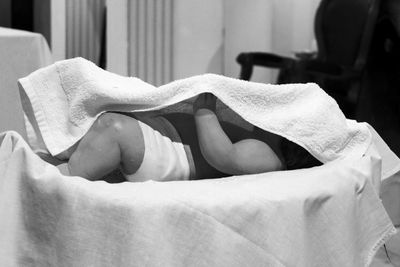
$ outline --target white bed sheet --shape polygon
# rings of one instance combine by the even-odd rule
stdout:
[[[242,176],[200,181],[155,182],[108,184],[103,181],[91,182],[79,177],[66,177],[61,175],[57,168],[43,161],[34,154],[22,138],[14,132],[2,133],[0,140],[0,262],[8,266],[243,266],[366,266],[371,260],[376,251],[395,231],[392,224],[371,183],[375,175],[380,175],[375,166],[380,162],[366,157],[353,161],[334,161],[317,168]]]

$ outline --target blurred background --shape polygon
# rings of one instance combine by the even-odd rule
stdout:
[[[251,0],[247,1],[231,0],[99,0],[0,0],[0,26],[9,27],[41,33],[46,39],[51,48],[55,60],[80,56],[88,59],[112,71],[125,75],[137,76],[151,83],[158,85],[177,79],[207,72],[212,72],[234,77],[239,76],[239,66],[235,61],[236,55],[243,51],[270,51],[289,56],[295,51],[310,50],[315,49],[313,27],[314,15],[320,0]],[[271,70],[261,69],[254,74],[254,81],[273,82],[275,76]]]

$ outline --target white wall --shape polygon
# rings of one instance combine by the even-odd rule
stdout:
[[[223,32],[224,28],[223,9],[223,1],[209,0],[175,0],[173,5],[174,23],[173,31],[174,37],[173,58],[174,62],[173,67],[173,78],[178,79],[204,73],[212,73],[223,74],[224,47]]]
[[[259,51],[272,51],[272,31],[273,13],[271,1],[261,0],[250,0],[246,1],[238,0],[228,0],[224,2],[225,47],[224,60],[224,75],[232,77],[238,77],[240,72],[240,65],[235,61],[238,54],[242,52]],[[270,82],[272,78],[271,70],[264,68],[255,68],[253,73],[252,80],[260,82]]]
[[[128,70],[128,10],[128,0],[106,0],[107,12],[107,38],[106,42],[107,50],[106,52],[107,56],[107,69],[112,72],[117,73],[121,75],[127,76],[129,75]]]
[[[51,40],[50,45],[52,52],[54,60],[60,60],[65,59],[66,55],[66,2],[64,2],[68,0],[51,0],[50,4],[51,6],[50,11],[51,9],[51,25],[50,32]]]
[[[312,44],[314,37],[314,24],[315,12],[320,1],[321,0],[304,0],[300,1],[296,0],[270,0],[273,11],[273,34],[272,51],[287,56],[292,56],[294,51],[303,51],[312,49]]]
[[[239,66],[235,60],[237,55],[243,51],[266,51],[291,56],[293,51],[310,50],[313,38],[313,25],[315,10],[320,0],[250,0],[246,1],[238,0],[172,0],[173,6],[173,16],[172,79],[177,79],[204,73],[211,72],[233,77],[239,77]],[[128,28],[126,24],[132,14],[127,13],[127,0],[108,0],[108,21],[107,60],[109,70],[125,75],[130,75],[128,67],[130,63],[126,62],[128,53],[134,44],[134,40],[128,41]],[[269,69],[255,69],[254,80],[262,82],[274,82],[275,78]]]

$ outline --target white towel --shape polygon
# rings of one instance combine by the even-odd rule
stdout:
[[[37,70],[28,76],[19,80],[22,90],[23,106],[31,125],[30,136],[36,136],[40,133],[47,149],[53,156],[64,152],[82,137],[101,113],[107,111],[124,111],[139,112],[157,110],[180,102],[204,92],[212,93],[248,122],[265,130],[282,136],[302,146],[323,163],[342,157],[359,157],[366,152],[371,142],[371,135],[366,124],[346,119],[335,101],[314,83],[278,85],[255,83],[212,74],[207,74],[175,81],[157,88],[136,78],[123,77],[106,71],[81,57],[55,63],[48,67]]]

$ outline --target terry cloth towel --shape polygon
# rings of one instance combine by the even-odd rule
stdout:
[[[207,74],[174,81],[157,88],[136,78],[120,76],[106,71],[81,57],[68,60],[60,61],[50,66],[38,70],[26,77],[19,80],[22,90],[23,106],[29,120],[33,126],[33,130],[39,131],[47,150],[54,156],[67,150],[85,134],[98,116],[106,111],[140,112],[157,110],[180,102],[204,92],[213,93],[220,100],[247,121],[260,128],[282,136],[302,146],[323,163],[342,157],[349,156],[360,157],[367,149],[371,141],[371,135],[366,125],[352,120],[347,120],[334,100],[315,84],[311,83],[305,84],[271,85],[245,81],[212,74]]]
[[[355,160],[336,160],[319,167],[292,171],[284,171],[206,180],[159,182],[153,181],[134,183],[109,184],[103,181],[92,182],[82,178],[63,176],[56,167],[45,162],[36,155],[19,135],[13,132],[0,133],[0,266],[164,266],[169,267],[204,266],[211,267],[228,266],[232,267],[247,266],[332,266],[355,267],[368,266],[379,247],[388,240],[395,230],[370,182],[371,176],[380,175],[374,161],[366,157]]]

